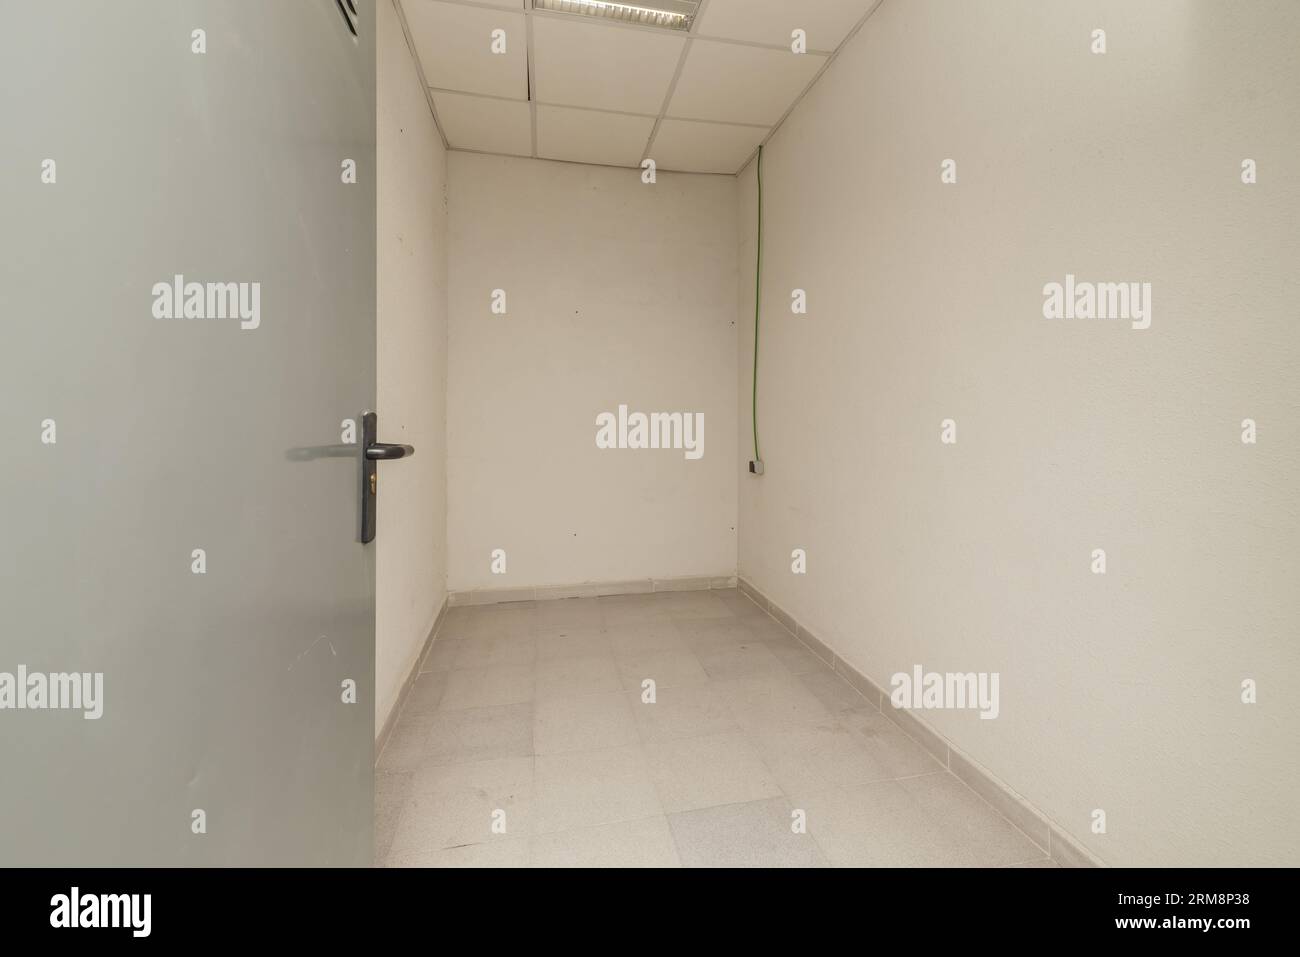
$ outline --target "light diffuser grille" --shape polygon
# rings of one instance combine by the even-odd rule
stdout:
[[[565,13],[674,30],[688,31],[699,6],[698,0],[647,0],[643,2],[618,2],[614,0],[533,0],[533,8],[537,10]]]

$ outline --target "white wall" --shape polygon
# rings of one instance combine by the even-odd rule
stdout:
[[[1300,606],[1300,318],[1300,255],[1299,3],[886,0],[774,137],[764,157],[765,228],[758,423],[767,476],[740,481],[740,571],[880,685],[919,662],[928,670],[1001,672],[1001,717],[929,710],[922,716],[1112,865],[1300,864],[1295,748]],[[1042,287],[1071,273],[1083,279],[1152,282],[1153,326],[1044,319]],[[755,171],[741,175],[740,449],[749,450]],[[1260,681],[1259,704],[1242,705],[1238,686],[1248,676]],[[790,290],[808,290],[809,316],[790,315]],[[790,551],[808,549],[807,577],[790,574]],[[1259,184],[1241,185],[1240,162],[1258,160]],[[939,183],[942,159],[958,160],[957,185]],[[1258,445],[1241,444],[1240,422],[1258,420]],[[957,445],[940,444],[940,421],[957,420]],[[1090,32],[1106,29],[1109,53],[1089,53]],[[1091,549],[1107,550],[1107,575],[1090,573]],[[1108,814],[1106,835],[1089,831],[1094,808]]]
[[[446,156],[392,1],[378,2],[377,153],[378,171],[378,410],[381,441],[412,444],[417,449],[414,458],[381,467],[376,536],[376,732],[380,732],[432,626],[446,595],[446,486],[445,477],[447,333],[446,316]]]
[[[736,178],[660,173],[656,185],[643,185],[638,171],[452,152],[450,159],[450,352],[448,407],[448,557],[450,590],[523,587],[651,578],[734,575],[736,504]],[[704,456],[691,462],[678,450],[599,450],[595,443],[597,415],[624,403],[634,411],[704,412]],[[498,547],[507,553],[507,575],[492,575],[489,555]],[[490,313],[492,290],[505,290],[507,315]]]

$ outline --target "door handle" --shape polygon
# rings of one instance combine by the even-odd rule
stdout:
[[[373,460],[393,460],[408,457],[414,454],[414,447],[409,445],[381,443],[376,442],[366,446],[365,453],[367,458]]]
[[[363,413],[361,504],[361,540],[363,544],[371,542],[375,537],[377,502],[377,462],[411,457],[415,451],[411,445],[382,443],[377,441],[377,414],[373,412]]]

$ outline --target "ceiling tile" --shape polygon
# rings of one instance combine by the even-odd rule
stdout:
[[[653,118],[613,113],[538,105],[537,110],[537,136],[538,156],[545,158],[618,166],[638,167],[654,124]]]
[[[660,112],[685,41],[683,37],[553,16],[535,15],[533,19],[533,48],[536,97],[541,102],[656,115]]]
[[[803,29],[807,36],[808,49],[832,53],[873,4],[874,0],[710,0],[698,24],[697,31],[700,35],[779,45],[788,48],[792,41],[791,34],[794,29]]]
[[[427,82],[432,87],[521,99],[527,98],[527,35],[524,15],[481,5],[440,2],[436,0],[405,0],[403,7]],[[491,51],[492,34],[497,28],[505,31],[506,53],[496,55]]]
[[[740,126],[685,120],[663,119],[649,153],[659,169],[695,172],[736,173],[769,132],[768,128]]]
[[[775,125],[811,81],[828,57],[814,54],[796,54],[786,51],[701,40],[694,40],[667,113],[673,117]]]
[[[531,155],[531,113],[528,103],[446,92],[434,92],[432,96],[442,129],[452,148],[518,155]]]

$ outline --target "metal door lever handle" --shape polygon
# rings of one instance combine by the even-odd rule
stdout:
[[[382,443],[377,440],[377,415],[373,412],[365,412],[362,417],[363,429],[361,446],[363,451],[361,462],[362,478],[360,491],[361,503],[361,530],[360,539],[363,544],[371,542],[375,538],[378,489],[377,474],[377,462],[407,458],[413,455],[415,450],[411,445]]]
[[[412,445],[381,443],[375,442],[368,445],[365,450],[366,458],[372,460],[389,460],[405,458],[413,455],[415,450]]]

